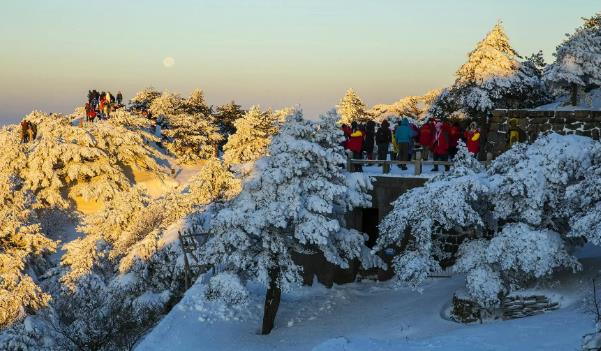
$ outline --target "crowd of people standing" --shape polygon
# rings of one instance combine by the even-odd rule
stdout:
[[[457,152],[457,147],[459,140],[463,139],[469,152],[476,155],[480,152],[480,131],[476,123],[472,122],[466,130],[462,130],[460,123],[454,122],[437,120],[432,117],[420,126],[407,118],[400,118],[397,123],[390,124],[388,120],[383,120],[378,127],[374,121],[369,121],[364,124],[353,122],[350,126],[342,124],[342,130],[345,136],[344,147],[351,152],[353,159],[374,159],[374,150],[378,160],[387,160],[390,155],[390,160],[407,161],[413,160],[416,150],[421,150],[422,160],[428,160],[431,154],[434,161],[448,161],[454,157]],[[355,171],[361,171],[361,166],[356,164]],[[407,169],[407,164],[400,164],[401,169]],[[436,163],[432,170],[437,172],[439,168]],[[444,169],[448,170],[450,166],[446,165]]]
[[[116,97],[109,92],[99,92],[95,89],[93,90],[89,90],[87,96],[88,100],[85,105],[86,119],[87,122],[93,122],[97,118],[102,119],[106,119],[110,117],[110,113],[115,109],[122,106],[123,96],[121,92],[118,92]]]

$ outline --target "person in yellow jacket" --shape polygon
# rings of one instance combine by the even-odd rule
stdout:
[[[394,133],[392,133],[392,141],[391,141],[393,149],[394,156],[395,157],[391,159],[397,160],[398,159],[399,147]]]
[[[469,129],[465,131],[464,137],[466,141],[466,145],[469,152],[474,155],[478,155],[480,151],[480,136],[481,136],[479,128],[477,126],[476,122],[472,122],[469,127]]]
[[[111,108],[111,104],[109,98],[108,98],[103,107],[103,111],[105,118],[109,118],[110,116]]]
[[[508,148],[511,148],[514,144],[525,142],[527,138],[525,133],[522,129],[518,127],[518,120],[514,118],[512,118],[509,122],[509,130],[507,136],[508,140],[507,141]]]

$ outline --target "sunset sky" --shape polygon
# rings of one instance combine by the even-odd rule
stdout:
[[[277,107],[299,105],[310,118],[333,107],[349,87],[355,88],[368,104],[390,103],[408,94],[422,94],[428,90],[449,85],[457,68],[465,61],[466,55],[498,20],[502,20],[513,45],[520,54],[527,55],[542,49],[549,61],[556,45],[581,22],[580,17],[592,15],[601,9],[599,0],[426,0],[389,0],[357,1],[353,0],[189,1],[182,0],[158,1],[3,0],[0,17],[0,123],[14,122],[35,108],[50,112],[71,112],[75,106],[82,105],[88,89],[122,91],[126,99],[148,85],[187,95],[195,86],[204,89],[209,104],[218,105],[233,99],[247,107],[253,104]]]

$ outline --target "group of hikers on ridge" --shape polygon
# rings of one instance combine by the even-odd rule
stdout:
[[[375,155],[377,160],[387,160],[390,155],[390,160],[407,161],[413,160],[416,149],[420,149],[422,160],[428,160],[431,154],[434,161],[449,161],[456,155],[459,140],[463,140],[469,152],[477,157],[480,152],[481,144],[481,132],[476,122],[471,122],[464,131],[458,122],[443,121],[431,118],[420,126],[414,123],[407,118],[400,118],[396,124],[391,125],[385,118],[378,127],[373,120],[362,124],[354,122],[350,125],[343,124],[341,128],[345,136],[344,147],[352,154],[352,159],[362,159],[373,160]],[[511,119],[509,123],[508,138],[507,143],[509,147],[518,142],[524,142],[526,138],[525,133],[519,128],[517,119]],[[354,171],[362,171],[361,165],[355,165]],[[438,172],[439,168],[436,163],[431,170]],[[407,170],[406,164],[402,164],[399,168]],[[449,170],[450,166],[445,165],[445,170]]]
[[[93,122],[95,118],[106,119],[110,117],[111,111],[122,106],[123,96],[120,90],[117,94],[116,98],[109,92],[99,92],[95,89],[93,90],[89,90],[87,96],[88,100],[85,105],[86,119],[87,122]]]
[[[19,134],[21,142],[24,143],[31,142],[36,139],[37,133],[37,126],[33,123],[25,119],[20,122],[20,130]]]

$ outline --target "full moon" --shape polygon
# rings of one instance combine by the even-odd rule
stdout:
[[[166,57],[165,59],[164,57],[163,63],[164,67],[168,68],[172,67],[175,63],[175,61],[173,57]]]

